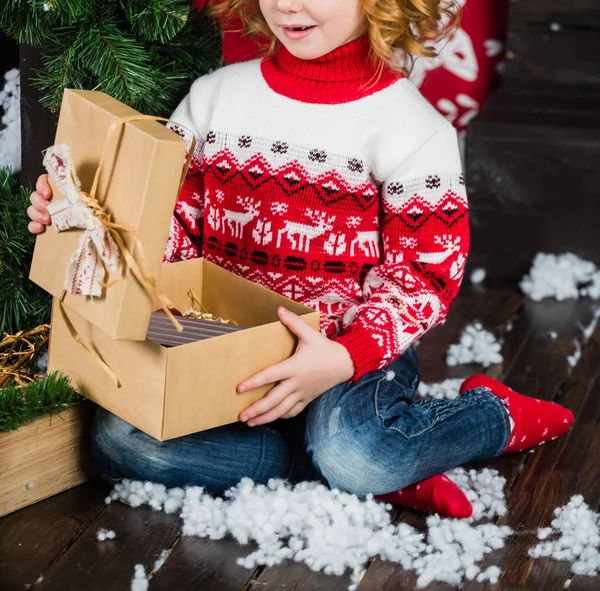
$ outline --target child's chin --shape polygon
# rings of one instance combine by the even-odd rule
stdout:
[[[309,60],[316,59],[325,55],[335,48],[329,48],[320,44],[311,43],[299,41],[294,41],[287,39],[280,39],[280,41],[292,55],[300,59]]]

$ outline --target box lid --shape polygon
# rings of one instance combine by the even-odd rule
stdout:
[[[143,120],[126,122],[112,134],[100,175],[96,197],[113,221],[132,230],[143,247],[146,269],[156,278],[160,270],[175,203],[177,199],[187,146],[183,138],[156,121]],[[65,89],[56,135],[55,144],[66,144],[70,146],[82,191],[89,192],[98,166],[109,126],[116,121],[139,113],[102,92]],[[95,297],[67,294],[64,303],[114,339],[144,340],[153,306],[152,299],[125,263],[115,284],[102,290],[102,296]],[[77,250],[83,234],[83,229],[71,229],[59,233],[51,226],[36,239],[30,274],[31,280],[55,296],[60,296],[64,289],[66,265]],[[122,231],[120,235],[135,259],[139,260],[140,254],[133,234]],[[51,180],[54,201],[65,198]]]

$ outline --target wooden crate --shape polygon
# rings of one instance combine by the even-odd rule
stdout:
[[[84,402],[76,407],[68,409],[56,415],[44,416],[27,425],[16,430],[0,434],[0,517],[87,481],[91,476],[91,466],[89,450],[90,427],[94,406],[90,403]]]

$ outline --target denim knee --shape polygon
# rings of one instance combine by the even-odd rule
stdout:
[[[305,433],[305,447],[315,467],[331,487],[363,497],[369,494],[383,494],[399,488],[404,479],[408,485],[412,481],[414,468],[419,464],[415,456],[417,448],[409,441],[397,436],[391,449],[389,441],[381,441],[380,428],[373,401],[373,394],[362,388],[349,388],[342,386],[343,392],[330,391],[312,403],[309,409]],[[373,381],[387,379],[385,370],[373,375]],[[391,455],[396,459],[392,467],[389,460]]]

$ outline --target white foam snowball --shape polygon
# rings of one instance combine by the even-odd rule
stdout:
[[[458,397],[461,384],[464,380],[461,378],[456,379],[447,379],[439,383],[427,384],[422,382],[419,384],[418,391],[419,395],[423,397],[430,397],[438,399],[445,399],[452,400]]]
[[[468,471],[459,468],[449,473],[476,506],[474,517],[467,520],[444,519],[432,515],[427,521],[428,532],[424,534],[404,523],[393,525],[390,514],[392,505],[379,502],[370,495],[364,500],[338,490],[331,490],[319,483],[301,483],[293,486],[282,480],[271,479],[267,485],[258,485],[245,477],[222,498],[214,498],[199,487],[166,490],[157,485],[126,480],[115,486],[110,499],[149,505],[164,511],[171,498],[182,499],[183,534],[218,539],[230,535],[241,544],[255,543],[256,550],[238,560],[239,564],[250,569],[260,565],[276,565],[287,559],[305,563],[313,570],[335,575],[350,573],[350,589],[356,589],[370,560],[376,556],[399,564],[405,569],[415,571],[421,587],[433,581],[444,581],[457,585],[466,580],[472,580],[481,575],[479,564],[487,554],[502,546],[512,530],[489,523],[477,523],[484,519],[492,519],[506,511],[503,489],[505,480],[494,470]],[[490,581],[494,579],[495,571],[488,569],[483,576]],[[141,574],[134,582],[144,585]]]
[[[486,273],[485,269],[481,268],[477,268],[472,271],[472,272],[470,276],[471,284],[476,285],[480,284],[484,281],[486,277]]]
[[[130,591],[148,591],[149,587],[149,582],[145,572],[144,565],[140,564],[135,565],[134,576],[131,583]]]
[[[113,539],[116,537],[116,533],[112,530],[104,529],[106,528],[102,528],[97,531],[97,532],[96,536],[99,541],[104,541],[108,539]]]
[[[583,496],[574,494],[567,505],[555,509],[554,518],[548,528],[543,528],[538,531],[538,538],[544,541],[529,550],[529,555],[534,558],[549,557],[558,560],[570,562],[572,572],[578,575],[597,576],[600,572],[600,514],[592,510],[584,501]],[[554,537],[548,540],[550,536]]]
[[[501,352],[501,344],[491,332],[485,330],[479,322],[475,322],[466,326],[461,335],[459,344],[450,344],[447,355],[447,365],[452,366],[464,364],[476,363],[488,367],[493,364],[502,363],[503,359]]]
[[[571,253],[556,255],[552,254],[538,253],[534,259],[532,267],[528,275],[523,278],[520,284],[522,290],[531,300],[540,301],[548,296],[558,300],[575,299],[585,296],[596,299],[600,298],[600,271],[592,262],[586,261]]]

